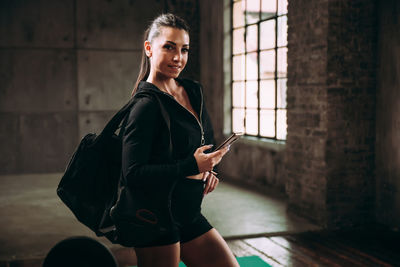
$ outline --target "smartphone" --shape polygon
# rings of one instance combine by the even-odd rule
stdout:
[[[229,136],[226,140],[217,147],[214,151],[216,151],[227,146],[231,144],[235,141],[239,139],[243,134],[244,133],[233,133],[233,134]]]

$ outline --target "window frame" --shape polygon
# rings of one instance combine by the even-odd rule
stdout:
[[[247,18],[247,9],[244,13],[244,24],[238,27],[234,27],[234,3],[241,2],[246,6],[248,0],[229,0],[230,16],[230,24],[229,28],[230,40],[230,80],[229,84],[230,90],[230,132],[234,132],[234,117],[233,112],[235,108],[238,109],[238,107],[234,107],[234,93],[233,88],[234,82],[243,82],[244,90],[243,94],[245,99],[243,101],[244,123],[244,133],[246,137],[261,139],[278,142],[285,142],[287,137],[287,122],[286,124],[286,133],[284,139],[278,138],[278,111],[286,111],[285,120],[287,121],[287,104],[283,107],[278,107],[278,98],[279,86],[278,82],[282,80],[286,80],[286,91],[287,89],[287,66],[286,68],[286,76],[280,76],[278,72],[279,67],[278,64],[279,49],[286,49],[286,54],[288,49],[287,38],[287,33],[286,36],[285,45],[278,45],[278,36],[279,18],[286,17],[286,28],[288,12],[279,12],[279,0],[276,0],[276,12],[272,15],[262,19],[262,0],[259,0],[260,7],[259,10],[258,19],[256,22],[248,23]],[[257,81],[257,107],[252,109],[257,111],[257,134],[252,134],[246,133],[246,118],[248,107],[246,101],[247,85],[249,81]],[[262,81],[273,81],[275,93],[274,107],[270,109],[261,107],[260,90]],[[274,33],[275,43],[274,47],[261,49],[260,45],[261,43],[261,23],[266,22],[267,21],[275,21],[275,28]],[[260,71],[261,52],[265,51],[274,51],[274,76],[270,78],[266,78],[262,79]],[[261,110],[269,110],[274,112],[274,137],[261,135]],[[250,53],[257,53],[257,80],[247,79],[247,55]],[[233,60],[235,56],[244,56],[244,75],[244,80],[234,80],[233,74],[234,68]],[[252,26],[257,24],[257,50],[248,52],[247,48],[247,34],[249,26]],[[244,29],[244,35],[243,40],[244,50],[234,55],[234,40],[233,35],[234,31],[240,29]],[[286,57],[286,65],[287,63],[287,55]]]

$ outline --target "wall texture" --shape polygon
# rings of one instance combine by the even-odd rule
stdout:
[[[398,228],[400,221],[400,44],[400,4],[397,0],[379,1],[379,31],[378,54],[378,68],[376,126],[376,164],[377,194],[376,213],[379,222]]]
[[[286,189],[291,205],[291,209],[316,221],[322,221],[326,214],[327,175],[326,164],[326,147],[328,126],[327,115],[327,59],[329,18],[328,1],[290,1],[288,7],[288,78],[287,101],[288,108],[287,117],[288,131],[285,153]],[[307,10],[314,10],[308,13]]]
[[[76,84],[77,80],[76,69],[77,56],[74,47],[74,3],[70,1],[57,2],[53,1],[1,1],[0,14],[0,104],[0,144],[2,155],[0,161],[0,173],[40,172],[45,171],[51,172],[62,170],[68,157],[76,143],[78,135],[78,119],[77,112],[78,106]]]
[[[57,172],[63,171],[80,138],[89,132],[100,132],[109,118],[128,100],[139,69],[143,32],[151,20],[161,12],[171,11],[185,18],[192,28],[191,39],[193,43],[197,43],[199,32],[198,1],[181,0],[173,1],[161,0],[139,1],[128,0],[118,1],[105,0],[99,1],[89,0],[79,1],[75,0],[63,1],[41,0],[6,0],[0,2],[0,144],[2,155],[0,159],[0,174],[13,173]],[[194,45],[191,49],[190,58],[191,63],[185,71],[184,76],[199,79],[198,46]]]
[[[360,1],[330,0],[290,0],[288,20],[288,137],[285,145],[247,140],[243,140],[234,145],[220,167],[221,176],[265,189],[272,188],[287,194],[291,211],[309,218],[322,225],[331,227],[371,223],[375,220],[394,227],[400,222],[400,120],[400,65],[399,35],[400,23],[400,6],[395,0],[381,1],[378,7],[375,0]],[[183,75],[203,82],[207,106],[213,121],[217,142],[222,141],[229,127],[229,89],[226,82],[230,80],[229,1],[202,0],[98,1],[5,0],[0,2],[0,151],[0,173],[62,172],[81,136],[90,131],[99,132],[112,114],[128,100],[137,74],[141,47],[142,33],[150,20],[162,11],[172,11],[184,17],[191,25],[191,50],[188,68]]]
[[[288,132],[286,154],[287,183],[286,188],[290,203],[290,209],[325,226],[340,226],[364,224],[374,221],[375,173],[374,149],[375,141],[376,34],[377,26],[375,1],[352,1],[330,0],[328,1],[289,1],[289,14],[288,93]]]
[[[399,48],[400,24],[400,4],[396,1],[359,1],[328,0],[316,1],[289,1],[289,15],[288,90],[287,94],[288,112],[288,137],[285,145],[273,147],[261,142],[243,140],[234,145],[220,166],[222,176],[263,188],[271,187],[282,191],[283,185],[289,200],[291,211],[309,218],[323,226],[332,227],[369,224],[376,221],[397,228],[400,221],[400,89],[400,52]],[[201,78],[209,98],[218,141],[224,138],[224,124],[229,129],[229,113],[230,49],[229,28],[230,20],[229,1],[218,2],[200,1],[201,23]],[[223,42],[225,50],[221,51],[220,47]]]
[[[207,107],[212,115],[212,120],[215,132],[217,143],[222,142],[230,133],[230,93],[229,89],[230,83],[230,44],[230,7],[231,1],[227,0],[219,1],[205,0],[200,2],[200,65],[201,81],[204,87]],[[284,145],[273,146],[263,145],[256,141],[239,140],[231,149],[219,166],[219,170],[221,177],[244,184],[255,186],[262,191],[269,192],[272,190],[276,190],[282,193],[284,192],[285,179],[283,169],[283,151]]]

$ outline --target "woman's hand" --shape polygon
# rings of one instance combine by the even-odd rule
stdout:
[[[215,165],[216,165],[220,162],[222,158],[229,150],[229,146],[210,153],[205,154],[204,151],[211,148],[213,146],[211,145],[206,145],[200,147],[195,151],[194,156],[196,160],[198,167],[200,173],[211,171]]]
[[[216,173],[212,172],[208,172],[204,173],[204,179],[206,179],[206,183],[203,195],[206,195],[211,192],[216,188],[219,183],[219,179],[216,177]]]

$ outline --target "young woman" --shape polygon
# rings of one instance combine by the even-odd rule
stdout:
[[[128,117],[123,137],[122,166],[123,178],[127,185],[135,188],[136,192],[155,209],[145,210],[138,216],[143,221],[156,224],[161,221],[165,223],[165,233],[155,238],[152,233],[144,231],[140,238],[134,235],[125,238],[140,239],[140,244],[135,247],[139,267],[172,266],[177,267],[181,259],[188,267],[205,266],[210,267],[215,266],[222,267],[239,266],[225,241],[200,212],[200,208],[203,197],[214,190],[219,182],[213,171],[214,166],[218,164],[229,148],[212,152],[213,132],[210,120],[206,110],[200,84],[191,80],[177,78],[187,63],[189,50],[189,27],[182,19],[172,14],[163,14],[155,19],[145,33],[141,69],[132,95],[137,99]],[[162,114],[166,111],[168,119]],[[156,98],[149,96],[156,94]],[[151,93],[147,95],[142,92]]]

